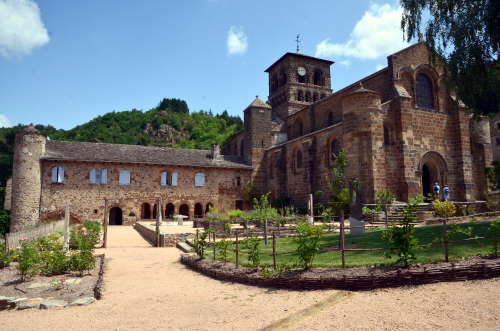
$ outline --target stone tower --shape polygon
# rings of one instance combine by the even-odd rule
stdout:
[[[41,166],[40,159],[43,155],[45,151],[46,137],[33,127],[31,126],[16,134],[13,169],[12,184],[12,211],[11,232],[20,231],[35,224],[39,221],[40,215],[41,183]]]
[[[277,119],[285,120],[288,115],[312,103],[331,95],[331,82],[330,67],[334,62],[300,54],[301,53],[287,53],[265,70],[269,75],[269,104],[273,107],[272,118]]]
[[[244,110],[245,146],[244,156],[247,163],[251,165],[254,169],[252,176],[253,185],[263,194],[266,186],[266,170],[263,166],[264,164],[263,159],[265,155],[265,149],[271,146],[271,127],[272,123],[271,118],[271,106],[256,97],[254,101]]]
[[[344,130],[342,148],[345,153],[348,164],[348,176],[356,178],[361,184],[362,199],[366,202],[373,202],[375,197],[375,192],[384,188],[385,170],[385,155],[380,152],[383,148],[383,120],[381,108],[381,99],[379,94],[361,86],[354,91],[346,95],[342,100]]]

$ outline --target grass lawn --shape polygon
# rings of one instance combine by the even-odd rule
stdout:
[[[467,257],[490,254],[492,247],[492,239],[481,239],[467,242],[449,243],[449,256],[450,260]],[[345,252],[346,266],[383,265],[393,264],[396,260],[395,256],[389,259],[384,256],[384,251],[359,251],[355,252]],[[362,236],[352,236],[346,233],[345,248],[381,248],[386,247],[381,238],[382,230],[377,229],[368,231]],[[417,263],[440,261],[444,261],[443,247],[439,243],[433,246],[422,248],[416,252]],[[434,239],[442,236],[442,226],[438,225],[415,227],[415,233],[420,245],[432,243]],[[341,267],[341,252],[334,251],[322,252],[315,257],[314,267]],[[459,225],[463,227],[472,227],[474,235],[479,237],[488,236],[488,228],[492,222],[474,222]],[[277,242],[277,252],[287,252],[294,251],[296,247],[292,238],[279,238]],[[297,262],[297,254],[277,255],[277,264],[291,264]],[[334,245],[338,247],[339,234],[326,234],[321,240],[323,245]],[[272,240],[268,240],[268,247],[262,241],[260,246],[262,253],[272,253]],[[272,256],[267,254],[261,254],[261,265],[272,265]],[[449,234],[449,241],[468,238],[463,234]],[[240,251],[240,261],[243,265],[247,263],[247,255]],[[234,255],[232,246],[229,256],[230,261],[234,262]],[[211,247],[207,253],[207,258],[212,258]]]

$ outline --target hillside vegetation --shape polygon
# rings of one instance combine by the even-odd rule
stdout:
[[[112,112],[97,117],[86,123],[69,130],[57,129],[51,126],[35,125],[38,130],[54,140],[97,142],[159,146],[198,149],[209,149],[212,143],[221,144],[230,136],[242,128],[242,120],[236,116],[231,116],[225,111],[221,114],[215,115],[207,111],[190,112],[186,102],[178,99],[163,99],[158,106],[147,111],[133,109],[128,111]],[[11,176],[12,170],[12,163],[15,135],[27,125],[19,125],[11,128],[0,128],[0,186],[4,186],[7,178]]]

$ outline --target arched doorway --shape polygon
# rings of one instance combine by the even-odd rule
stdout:
[[[213,208],[213,204],[211,203],[207,203],[205,210],[205,214],[209,213],[211,208]]]
[[[447,167],[446,162],[440,154],[436,152],[427,152],[422,158],[420,162],[420,169],[422,190],[422,194],[427,197],[427,196],[432,195],[432,186],[437,182],[442,188],[447,182]]]
[[[121,208],[117,207],[114,207],[110,209],[109,220],[109,225],[122,225],[123,223],[122,211]]]
[[[168,203],[165,210],[165,214],[166,218],[173,218],[173,217],[175,213],[175,207],[172,203]]]
[[[203,218],[203,208],[202,204],[196,202],[194,212],[194,217],[197,218]]]
[[[143,203],[141,207],[141,218],[144,219],[150,219],[151,217],[151,207],[149,203]]]
[[[183,215],[188,217],[189,219],[189,206],[186,204],[184,204],[179,207],[179,215]]]

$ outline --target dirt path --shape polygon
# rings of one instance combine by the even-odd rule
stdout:
[[[75,307],[45,311],[37,310],[0,312],[0,330],[159,330],[163,329],[188,330],[208,330],[305,329],[428,329],[433,328],[498,330],[500,311],[500,279],[485,281],[428,285],[415,288],[383,290],[363,293],[349,293],[335,290],[307,292],[262,289],[236,284],[218,282],[190,271],[178,262],[179,250],[172,248],[152,248],[131,227],[111,227],[109,233],[109,247],[104,251],[108,259],[103,300],[86,307]]]

